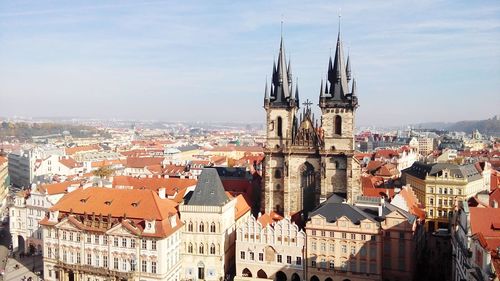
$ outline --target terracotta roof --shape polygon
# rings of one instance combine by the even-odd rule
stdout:
[[[267,225],[272,224],[279,221],[283,219],[283,217],[273,211],[268,214],[263,214],[257,219],[260,223],[262,226],[262,228],[265,228]]]
[[[154,165],[161,165],[165,158],[161,157],[127,157],[126,164],[124,164],[128,167],[133,168],[143,168],[147,166]]]
[[[235,208],[235,220],[237,220],[250,211],[251,208],[247,200],[244,195],[239,195],[237,196],[236,197],[236,201],[237,200]]]
[[[65,152],[67,155],[71,155],[75,154],[80,153],[91,151],[97,151],[101,150],[101,147],[99,145],[95,144],[93,145],[81,146],[65,148]]]
[[[63,158],[59,160],[60,163],[67,167],[71,169],[72,168],[81,167],[82,165],[75,161],[73,158],[69,157],[67,158]]]
[[[495,201],[500,207],[500,188],[499,190],[498,188],[489,193],[489,203],[491,207],[493,207]]]
[[[399,157],[399,152],[395,150],[389,149],[379,149],[381,150],[377,150],[374,154],[374,157],[375,159],[380,158],[390,159],[394,157]]]
[[[496,228],[497,224],[500,224],[500,208],[487,208],[469,207],[470,215],[470,222],[472,234],[481,233],[486,241],[488,245],[487,250],[494,250],[500,246],[500,228]]]
[[[59,194],[66,193],[69,186],[74,185],[80,185],[80,181],[64,181],[66,182],[48,184],[42,185],[40,185],[36,188],[42,193],[46,193],[49,195]]]
[[[181,178],[161,178],[157,177],[149,178],[139,178],[128,176],[115,176],[112,183],[113,187],[131,187],[135,189],[143,189],[143,188],[155,191],[157,191],[161,188],[165,188],[167,195],[172,196],[175,194],[177,189],[184,189],[191,186],[195,186],[197,182],[197,179]]]
[[[263,148],[259,146],[223,146],[219,147],[215,147],[211,149],[209,150],[211,151],[226,152],[239,151],[248,152],[252,152],[259,153],[257,152],[263,153]]]
[[[67,194],[59,200],[57,204],[51,208],[51,211],[57,210],[61,212],[80,214],[90,214],[92,213],[106,215],[111,214],[112,217],[126,217],[132,219],[164,220],[173,214],[177,213],[177,204],[171,200],[167,199],[160,199],[157,193],[151,190],[138,190],[91,187],[84,189],[78,189],[73,192]]]
[[[126,160],[114,159],[110,160],[105,160],[94,162],[91,163],[91,166],[95,168],[103,167],[108,166],[122,164],[123,166],[126,162]]]
[[[408,211],[422,220],[424,220],[426,215],[422,205],[421,204],[410,186],[404,186],[401,190],[399,194],[403,197],[408,207]]]
[[[366,169],[369,172],[373,172],[377,170],[385,164],[381,161],[376,160],[372,160],[367,164]]]
[[[0,165],[2,165],[8,161],[6,157],[0,156]]]

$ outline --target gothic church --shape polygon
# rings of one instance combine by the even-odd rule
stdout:
[[[267,135],[264,150],[265,154],[261,206],[262,211],[266,213],[274,211],[283,215],[291,215],[303,210],[305,215],[334,193],[343,196],[351,203],[360,193],[360,164],[354,157],[354,118],[358,102],[356,94],[356,81],[352,78],[349,57],[345,63],[342,43],[339,29],[334,59],[330,57],[326,82],[321,81],[319,97],[319,105],[321,112],[319,123],[311,112],[311,103],[307,101],[299,115],[300,108],[298,85],[294,88],[290,61],[286,62],[283,38],[281,38],[278,60],[273,64],[272,80],[269,88],[266,80],[264,106],[266,111]]]

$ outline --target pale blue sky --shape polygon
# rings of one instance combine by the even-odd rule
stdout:
[[[360,105],[357,121],[359,125],[397,125],[402,123],[432,121],[451,121],[488,118],[500,112],[500,1],[454,1],[426,0],[404,1],[164,1],[0,1],[0,116],[70,116],[137,119],[237,121],[262,122],[265,116],[262,106],[265,79],[271,75],[272,63],[278,52],[280,33],[280,22],[283,14],[286,54],[291,57],[294,76],[299,78],[301,100],[312,99],[317,105],[320,80],[326,74],[328,58],[337,36],[338,11],[341,7],[344,45],[350,47],[353,71],[357,79]]]

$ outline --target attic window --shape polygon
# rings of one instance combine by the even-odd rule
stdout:
[[[498,223],[492,223],[491,228],[494,230],[500,230],[500,223],[496,222]]]
[[[81,203],[86,203],[87,199],[88,198],[83,198],[81,199],[80,200]]]
[[[111,206],[112,201],[105,201],[104,203],[109,206],[110,204]]]
[[[139,205],[139,201],[135,202],[133,202],[130,204],[134,207],[137,207]]]

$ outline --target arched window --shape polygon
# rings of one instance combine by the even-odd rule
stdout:
[[[200,223],[199,228],[199,232],[204,232],[204,223]]]
[[[193,223],[191,222],[189,222],[188,226],[188,230],[189,232],[193,232]]]
[[[187,251],[189,253],[193,253],[193,247],[192,243],[189,243]]]
[[[215,233],[216,231],[216,226],[214,222],[212,222],[210,228],[210,232]]]
[[[335,134],[340,135],[342,135],[342,119],[338,114],[335,118]]]
[[[282,118],[280,117],[278,117],[277,122],[277,136],[281,138],[283,136],[282,127]]]
[[[210,247],[210,254],[215,255],[215,245],[212,243]]]
[[[281,185],[280,184],[276,184],[276,185],[275,189],[278,190],[282,189],[281,188]]]
[[[281,178],[281,170],[280,169],[276,169],[275,172],[274,177],[277,179]]]
[[[200,244],[199,249],[199,254],[203,254],[204,252],[204,248],[203,244]]]

